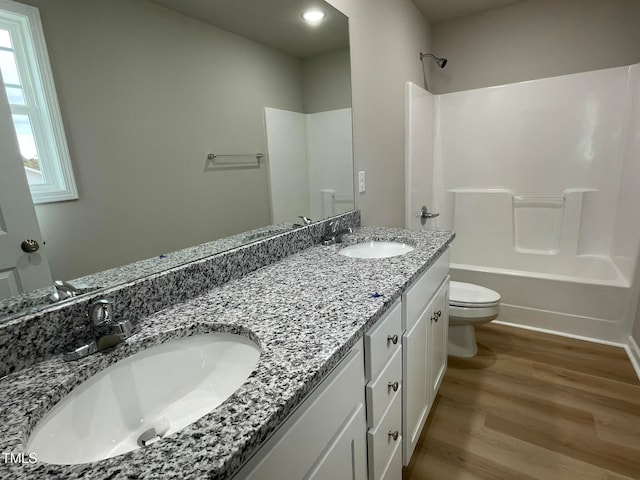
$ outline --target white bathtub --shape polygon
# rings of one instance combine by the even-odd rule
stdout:
[[[560,258],[553,256],[532,256],[522,255],[512,268],[501,268],[455,263],[451,263],[451,276],[453,280],[475,283],[495,290],[502,295],[501,312],[496,321],[545,330],[598,341],[620,344],[628,341],[627,308],[631,291],[629,283],[610,259],[602,257],[579,256]]]

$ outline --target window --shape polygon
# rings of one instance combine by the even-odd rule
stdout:
[[[34,7],[8,0],[0,0],[0,68],[4,85],[10,105],[23,162],[34,203],[43,203],[74,199],[78,198],[69,155],[38,9]]]

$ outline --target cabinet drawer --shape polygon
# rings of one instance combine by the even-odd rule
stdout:
[[[389,408],[376,428],[370,429],[367,435],[367,439],[369,456],[369,464],[370,480],[377,480],[381,479],[396,451],[396,447],[402,444],[401,429],[401,395],[396,394]],[[398,434],[395,440],[390,434],[395,432]]]
[[[378,425],[382,417],[396,394],[399,395],[402,387],[402,354],[399,348],[389,362],[383,369],[376,379],[372,381],[366,386],[367,418],[368,427],[372,428]]]
[[[375,379],[378,374],[394,353],[401,349],[402,331],[402,319],[401,304],[399,299],[386,315],[377,322],[365,335],[365,371],[367,380]]]
[[[404,323],[402,326],[405,330],[410,330],[417,320],[427,304],[448,274],[450,263],[450,256],[448,248],[429,269],[421,275],[403,295]]]

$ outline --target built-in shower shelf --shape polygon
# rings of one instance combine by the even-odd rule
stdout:
[[[545,255],[558,255],[560,248],[565,202],[565,197],[529,196],[513,196],[513,217],[514,247],[517,252],[521,253]]]

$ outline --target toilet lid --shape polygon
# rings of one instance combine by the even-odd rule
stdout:
[[[500,294],[490,289],[478,285],[460,282],[450,281],[450,305],[466,307],[482,307],[495,306],[500,302],[501,298]]]

